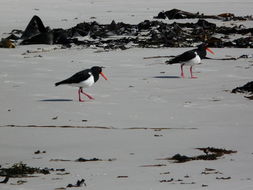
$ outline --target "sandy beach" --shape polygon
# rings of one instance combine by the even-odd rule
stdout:
[[[0,48],[0,151],[0,169],[10,167],[16,163],[22,162],[32,167],[55,168],[50,174],[34,174],[35,177],[11,178],[6,184],[0,183],[0,190],[37,190],[84,189],[93,190],[104,189],[139,190],[154,189],[158,190],[173,189],[224,189],[249,190],[253,188],[252,110],[253,101],[245,98],[245,94],[232,94],[231,90],[252,80],[253,59],[249,58],[223,61],[219,60],[203,60],[201,64],[194,67],[194,74],[199,78],[190,80],[189,68],[185,68],[186,79],[180,78],[180,64],[165,65],[166,58],[152,59],[143,59],[150,56],[176,55],[193,48],[132,48],[125,50],[99,51],[93,48],[83,48],[79,46],[63,49],[58,45],[27,45],[9,49]],[[7,2],[1,1],[3,5],[0,9],[0,35],[5,38],[12,29],[23,30],[33,15],[39,15],[47,25],[53,28],[69,28],[84,20],[88,21],[95,20],[100,23],[109,23],[113,20],[135,24],[146,19],[150,19],[160,11],[176,8],[194,12],[199,11],[209,14],[216,14],[224,12],[232,12],[238,15],[251,15],[253,3],[247,0],[239,1],[228,0],[221,2],[210,0],[189,2],[184,0],[168,2],[163,0],[155,1],[102,1],[67,0],[50,2],[46,1],[41,2],[12,0]],[[54,87],[54,83],[63,79],[83,69],[89,68],[95,65],[104,66],[103,71],[109,80],[99,79],[95,85],[84,90],[96,99],[78,102],[77,88],[65,86]],[[224,154],[216,160],[195,160],[183,163],[175,163],[164,158],[170,158],[177,154],[192,156],[206,154],[196,148],[212,147],[237,151],[231,154]],[[210,58],[238,57],[242,55],[252,55],[252,48],[212,48],[216,55],[207,54]],[[78,187],[67,187],[68,184],[74,184],[80,179],[85,179],[86,186]],[[86,162],[76,162],[80,158],[86,158]],[[252,21],[246,24],[252,27]],[[64,172],[55,171],[64,168]],[[19,185],[20,180],[26,181]],[[0,181],[5,178],[1,175]],[[97,161],[91,160],[98,157]]]

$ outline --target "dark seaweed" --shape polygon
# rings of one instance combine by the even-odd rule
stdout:
[[[238,87],[232,90],[232,93],[249,93],[253,94],[253,81],[249,82],[246,84],[240,87]]]
[[[25,177],[29,175],[36,174],[50,174],[50,170],[46,168],[44,169],[32,167],[30,167],[25,164],[21,162],[19,163],[14,164],[9,168],[0,168],[0,176],[18,177]]]
[[[202,151],[206,154],[204,154],[196,156],[187,156],[179,154],[177,154],[170,158],[167,158],[167,160],[173,160],[178,163],[181,163],[196,160],[216,160],[221,157],[225,154],[227,154],[236,153],[237,151],[223,149],[211,147],[206,147],[208,148],[195,148]]]
[[[175,9],[169,12],[161,13],[159,17],[164,18],[166,15],[174,19],[178,17],[186,18],[190,15],[199,20],[194,23],[179,23],[175,22],[170,24],[157,20],[146,20],[137,24],[129,24],[121,22],[115,22],[114,20],[109,24],[100,24],[95,21],[91,22],[82,22],[71,28],[67,29],[63,29],[59,28],[55,29],[50,29],[50,27],[45,27],[40,18],[35,15],[29,23],[24,32],[21,31],[22,35],[21,40],[22,40],[21,45],[32,44],[61,44],[65,47],[71,47],[72,44],[79,45],[86,47],[99,47],[106,50],[119,49],[124,50],[133,47],[141,47],[145,48],[154,47],[193,47],[196,43],[200,43],[204,42],[208,43],[210,47],[234,47],[243,48],[248,47],[253,48],[253,36],[243,36],[237,39],[233,39],[233,35],[238,34],[244,35],[253,33],[253,28],[247,28],[243,25],[230,27],[219,26],[204,19],[208,18],[200,14],[194,14]],[[16,29],[12,31],[7,39],[17,40]],[[89,36],[91,40],[79,40],[77,36],[82,37]],[[220,34],[225,36],[220,38],[219,38],[213,36]],[[217,18],[223,18],[225,17],[219,16]]]

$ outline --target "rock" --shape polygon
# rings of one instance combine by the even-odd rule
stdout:
[[[0,183],[2,183],[6,184],[8,182],[9,178],[9,176],[7,174],[2,182],[1,180]]]
[[[175,155],[170,159],[175,160],[176,160],[176,161],[181,163],[182,162],[186,162],[191,160],[191,158],[187,156],[178,154]]]
[[[209,30],[215,30],[216,26],[216,24],[209,22],[203,19],[199,19],[197,23],[195,24],[202,28],[206,30],[208,29]]]
[[[234,93],[249,93],[253,94],[253,81],[252,81],[250,82],[249,82],[246,84],[240,87],[238,87],[232,90],[231,92]]]
[[[5,38],[6,39],[3,38],[0,42],[0,48],[15,48],[16,47],[14,43],[9,39]]]

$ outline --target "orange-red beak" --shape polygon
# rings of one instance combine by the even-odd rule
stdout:
[[[104,72],[100,72],[101,76],[106,80],[108,80],[107,77],[102,73]]]
[[[206,50],[213,54],[214,56],[215,54],[211,49],[207,48],[206,49]]]

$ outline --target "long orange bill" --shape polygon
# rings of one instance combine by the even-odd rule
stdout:
[[[211,49],[207,48],[206,49],[206,50],[213,54],[214,56],[215,54]]]
[[[106,80],[108,80],[107,77],[102,73],[104,72],[100,72],[101,76]]]

